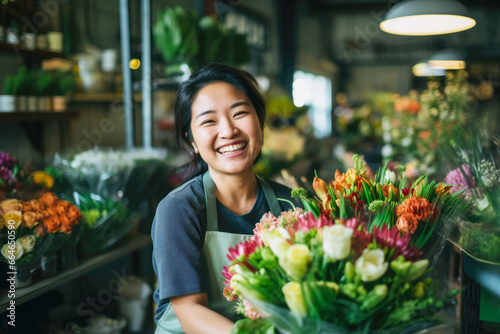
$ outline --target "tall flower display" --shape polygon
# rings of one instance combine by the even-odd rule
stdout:
[[[410,166],[415,176],[427,174],[440,176],[443,171],[440,167],[443,162],[437,148],[449,139],[454,130],[466,124],[477,113],[475,105],[476,100],[488,99],[492,97],[490,84],[483,82],[478,87],[468,82],[468,72],[461,70],[447,73],[444,84],[437,79],[428,80],[426,89],[420,92],[412,91],[406,96],[392,95],[391,97],[380,95],[376,98],[380,109],[383,113],[382,124],[384,145],[382,149],[382,155],[386,161],[395,160]],[[490,90],[483,88],[489,85]]]

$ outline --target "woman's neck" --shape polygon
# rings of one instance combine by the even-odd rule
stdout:
[[[216,192],[216,198],[228,209],[233,213],[237,215],[242,215],[251,211],[255,203],[258,189],[258,182],[253,172],[253,168],[243,173],[236,175],[221,174],[211,171],[210,174],[215,184]]]

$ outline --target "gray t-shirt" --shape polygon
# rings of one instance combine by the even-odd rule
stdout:
[[[172,191],[159,203],[152,226],[153,254],[153,266],[158,279],[158,287],[154,294],[154,299],[157,305],[155,321],[158,322],[169,303],[169,297],[203,292],[207,291],[202,253],[202,248],[207,227],[206,214],[206,207],[202,175],[194,178]],[[254,225],[259,222],[262,216],[270,210],[263,191],[259,185],[256,203],[250,212],[240,216],[234,214],[217,200],[218,225],[219,231],[224,232],[243,234],[253,234]],[[291,198],[291,189],[273,181],[266,180],[274,191],[277,198],[291,200],[296,207],[303,207],[299,201]],[[286,211],[292,208],[289,203],[279,201],[282,211]]]

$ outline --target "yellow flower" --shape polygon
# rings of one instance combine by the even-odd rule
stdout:
[[[13,230],[18,228],[21,222],[21,211],[10,211],[6,213],[5,213],[3,217],[5,224],[9,229]]]
[[[290,245],[284,256],[280,257],[279,261],[280,265],[285,271],[289,277],[295,280],[301,280],[306,274],[313,260],[313,256],[307,245],[301,244]]]
[[[54,178],[45,172],[43,171],[36,171],[32,173],[32,175],[33,181],[37,184],[45,188],[51,189],[53,187],[54,183]]]
[[[297,282],[291,281],[286,284],[282,287],[282,291],[284,294],[285,300],[289,308],[294,314],[302,316],[307,314],[307,311],[305,302],[304,297],[302,293],[301,285]]]

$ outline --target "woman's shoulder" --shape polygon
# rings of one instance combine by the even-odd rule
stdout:
[[[170,192],[162,199],[158,205],[157,211],[161,211],[165,210],[172,211],[170,210],[180,209],[187,206],[190,207],[195,207],[201,205],[205,205],[204,194],[204,189],[202,180],[202,176],[197,176],[181,185]]]

